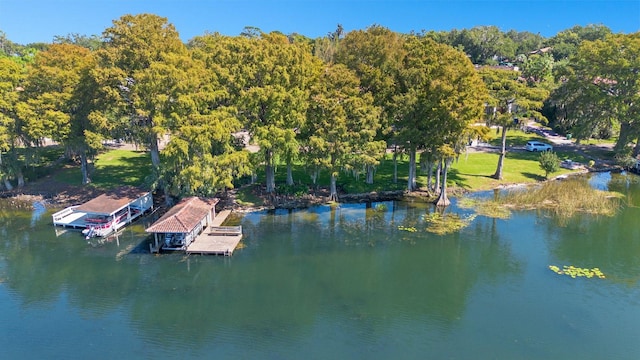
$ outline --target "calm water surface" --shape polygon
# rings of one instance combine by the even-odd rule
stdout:
[[[365,205],[342,205],[338,208],[320,207],[304,211],[248,214],[239,219],[245,234],[244,247],[231,258],[171,254],[158,256],[147,254],[143,222],[130,227],[117,238],[103,244],[87,243],[79,233],[71,232],[56,236],[49,213],[38,208],[33,212],[0,210],[0,358],[107,358],[127,358],[410,359],[439,358],[472,359],[636,359],[640,357],[640,189],[637,177],[601,175],[589,181],[596,186],[626,193],[624,208],[613,219],[580,215],[563,226],[543,212],[518,212],[506,221],[477,216],[470,226],[457,234],[441,236],[426,233],[423,216],[434,210],[428,205],[386,201],[386,212],[367,209]],[[607,275],[607,279],[573,279],[550,272],[548,265],[598,267]],[[416,227],[416,232],[399,231],[398,227]],[[469,214],[453,205],[447,211]]]

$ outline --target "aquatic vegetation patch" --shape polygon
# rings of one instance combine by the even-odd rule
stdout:
[[[477,215],[474,214],[464,217],[454,213],[448,213],[442,214],[438,212],[434,212],[423,216],[428,225],[426,229],[428,232],[440,235],[443,235],[457,232],[466,227],[474,220]]]
[[[506,219],[510,218],[511,212],[508,207],[498,202],[494,201],[480,199],[468,198],[469,197],[461,199],[458,203],[459,207],[468,209],[472,209],[479,215],[491,218]]]
[[[606,278],[605,276],[599,268],[583,268],[575,267],[571,265],[567,266],[566,264],[561,270],[558,266],[553,265],[549,265],[549,269],[556,273],[560,275],[565,275],[569,276],[573,278],[580,277],[592,278],[596,277],[602,279]]]
[[[417,232],[417,229],[414,227],[412,227],[398,226],[398,230],[402,231],[413,232]]]
[[[386,204],[377,204],[374,208],[375,211],[378,212],[385,212],[389,209],[388,208]]]
[[[517,209],[543,209],[551,211],[561,219],[568,219],[578,212],[598,215],[613,216],[619,208],[621,194],[609,191],[597,190],[590,186],[586,180],[580,178],[558,181],[548,182],[539,187],[524,190],[512,191],[505,196],[498,200],[505,205],[513,207]]]
[[[557,217],[561,225],[577,213],[585,213],[595,215],[614,216],[621,204],[622,194],[615,192],[595,189],[583,178],[576,177],[557,181],[550,181],[538,186],[513,189],[493,199],[484,199],[464,198],[459,203],[460,207],[473,209],[479,215],[504,219],[509,218],[512,210],[545,210]]]

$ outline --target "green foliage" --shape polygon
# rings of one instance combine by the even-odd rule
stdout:
[[[548,178],[548,175],[552,173],[557,172],[559,168],[560,161],[557,155],[553,152],[549,151],[541,152],[539,158],[539,163],[540,167],[545,173],[545,178]]]
[[[616,154],[614,159],[616,164],[620,166],[625,169],[629,169],[635,166],[638,160],[634,157],[632,156],[630,152],[626,153],[622,153]]]
[[[540,55],[534,54],[528,57],[524,64],[523,63],[522,76],[531,84],[535,84],[553,80],[552,76],[554,64],[554,59],[549,53]]]
[[[238,184],[238,179],[254,172],[262,175],[268,190],[275,190],[276,166],[292,165],[297,185],[279,190],[299,194],[312,173],[323,184],[330,183],[350,193],[403,188],[393,180],[393,162],[382,159],[388,141],[413,154],[411,163],[400,161],[401,179],[426,184],[425,176],[416,171],[417,152],[425,151],[419,162],[429,169],[442,158],[459,158],[469,137],[485,137],[487,128],[469,128],[469,123],[478,119],[485,101],[496,109],[487,121],[507,129],[516,115],[545,120],[538,110],[547,93],[539,84],[547,83],[552,68],[561,84],[548,104],[562,129],[571,131],[577,140],[620,134],[617,150],[638,138],[638,80],[638,34],[614,35],[604,26],[573,27],[546,41],[538,34],[512,31],[505,33],[492,26],[442,32],[402,35],[376,25],[346,34],[340,25],[325,38],[312,40],[296,34],[268,33],[248,26],[239,38],[210,34],[194,38],[186,47],[168,19],[151,14],[125,15],[104,31],[103,38],[73,34],[54,39],[54,44],[16,45],[0,33],[0,149],[3,153],[0,180],[35,176],[39,147],[45,137],[60,141],[70,155],[81,158],[83,173],[89,174],[88,160],[100,150],[104,137],[115,136],[141,145],[151,153],[150,180],[175,195],[197,194],[206,195]],[[502,184],[486,178],[483,165],[472,165],[463,159],[454,164],[449,182],[466,188]],[[524,153],[502,158],[514,171],[505,171],[505,182],[538,181],[537,160]],[[487,101],[485,88],[463,50],[475,63],[502,62],[508,59],[522,61],[524,82],[517,72],[501,73],[481,69],[492,97]],[[243,151],[231,134],[245,128],[261,151],[253,156]],[[552,45],[555,61],[547,54],[526,56],[530,51]],[[506,144],[522,145],[529,136],[511,137],[504,131]],[[160,154],[158,139],[166,135],[172,140]],[[474,155],[470,158],[495,159],[493,154]],[[320,64],[320,57],[332,66]]]
[[[515,58],[517,46],[513,39],[507,36],[496,26],[477,26],[471,29],[452,30],[449,35],[450,40],[449,44],[454,47],[459,47],[466,53],[474,64],[486,64],[493,59],[494,56],[500,59],[511,59]]]
[[[337,194],[336,183],[338,171],[342,169],[351,169],[362,164],[363,158],[357,153],[366,149],[374,139],[376,132],[379,128],[379,109],[373,105],[373,98],[370,94],[361,92],[359,81],[355,74],[343,65],[337,64],[326,68],[319,80],[311,90],[311,101],[308,113],[308,120],[303,130],[303,134],[308,134],[308,144],[305,155],[310,163],[325,169],[331,174],[331,197],[335,198]],[[376,154],[365,154],[374,158]],[[376,150],[376,146],[370,148]]]
[[[640,116],[635,106],[640,100],[640,84],[637,80],[637,70],[640,66],[640,37],[638,33],[625,35],[619,34],[603,36],[599,33],[590,41],[583,41],[572,55],[564,68],[556,75],[563,81],[561,86],[553,92],[550,103],[554,106],[557,126],[571,132],[578,141],[592,138],[605,138],[619,132],[616,147],[619,152],[631,142],[637,142],[640,129]]]
[[[490,94],[485,113],[487,124],[500,126],[501,130],[501,154],[499,158],[496,170],[493,176],[497,179],[502,179],[503,173],[504,159],[506,155],[506,137],[508,129],[516,126],[515,117],[522,121],[527,121],[531,117],[546,123],[546,119],[538,110],[542,108],[544,99],[548,96],[548,91],[540,87],[531,87],[522,81],[518,72],[510,70],[496,69],[485,67],[480,72]]]
[[[560,32],[555,35],[546,41],[546,44],[552,48],[552,53],[556,61],[568,58],[575,54],[580,46],[584,41],[589,41],[604,40],[607,36],[611,34],[611,30],[606,26],[598,24],[591,24],[593,25],[582,26],[578,25]]]

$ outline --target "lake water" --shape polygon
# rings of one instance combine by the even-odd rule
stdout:
[[[426,233],[424,215],[433,211],[429,205],[404,202],[386,202],[367,209],[364,204],[342,205],[335,209],[319,207],[304,211],[247,214],[238,220],[244,231],[243,247],[231,257],[187,256],[176,254],[151,255],[147,251],[143,222],[130,226],[116,239],[103,244],[87,243],[77,231],[56,236],[49,212],[39,208],[32,212],[0,210],[0,359],[227,358],[260,359],[562,359],[640,359],[640,177],[604,174],[591,179],[592,185],[626,193],[625,207],[613,218],[579,215],[562,226],[545,212],[515,212],[509,220],[497,220],[479,216],[460,233],[443,236]],[[570,278],[550,271],[548,265],[600,268],[607,279]],[[447,211],[470,214],[453,204]],[[416,232],[402,231],[399,227],[416,227]]]

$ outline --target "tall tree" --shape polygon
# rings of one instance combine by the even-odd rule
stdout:
[[[514,59],[516,54],[516,45],[512,39],[507,36],[496,26],[478,26],[471,29],[458,32],[456,38],[451,45],[455,47],[461,46],[474,64],[487,64],[504,59]]]
[[[161,154],[163,165],[161,175],[169,194],[177,197],[188,195],[213,196],[216,192],[233,187],[233,179],[250,174],[248,153],[236,145],[233,133],[239,130],[241,125],[234,107],[229,105],[229,92],[221,85],[215,69],[218,67],[208,68],[204,65],[208,59],[208,54],[201,48],[194,48],[193,53],[194,58],[186,69],[186,75],[181,85],[191,90],[176,99],[178,112],[185,115],[178,118],[170,141]]]
[[[502,179],[504,162],[506,154],[506,138],[507,130],[519,125],[530,118],[535,118],[546,122],[546,118],[539,112],[543,105],[543,101],[548,97],[549,91],[543,88],[527,86],[526,82],[520,78],[520,72],[509,70],[484,67],[479,71],[485,83],[490,95],[486,112],[488,125],[497,126],[501,129],[501,150],[496,171],[493,177],[497,179]]]
[[[21,107],[21,116],[23,123],[23,138],[38,145],[43,137],[50,137],[64,145],[69,153],[80,158],[83,185],[89,183],[88,157],[102,146],[101,140],[106,125],[101,118],[92,115],[96,104],[97,87],[90,73],[96,68],[96,61],[90,50],[79,46],[67,44],[53,44],[45,51],[38,53],[26,79],[24,95],[28,98]]]
[[[522,75],[530,85],[536,85],[545,82],[549,82],[553,80],[553,73],[554,61],[552,55],[548,54],[532,54],[526,59],[522,66]]]
[[[98,35],[91,35],[89,36],[76,33],[72,33],[65,36],[54,36],[53,44],[71,44],[80,46],[89,49],[93,51],[97,50],[103,46],[103,43],[101,39]]]
[[[514,30],[509,30],[505,35],[511,39],[515,43],[516,47],[515,54],[518,55],[522,54],[526,55],[533,51],[537,50],[542,48],[545,38],[538,33],[536,34],[526,31],[519,32]]]
[[[416,155],[418,150],[426,150],[447,159],[453,158],[451,151],[459,151],[461,141],[470,122],[478,120],[481,116],[486,93],[481,79],[464,53],[444,44],[438,44],[429,38],[419,37],[410,37],[406,42],[407,57],[404,62],[405,67],[401,73],[399,84],[401,93],[394,98],[398,108],[398,120],[395,124],[400,137],[410,156],[410,164],[407,190],[412,192],[416,187]],[[446,194],[441,194],[443,206],[448,202]],[[446,190],[446,183],[440,187]],[[447,171],[448,166],[442,169]]]
[[[275,190],[275,167],[278,159],[285,160],[289,167],[300,148],[297,132],[304,122],[308,98],[309,81],[312,77],[317,61],[311,54],[310,49],[303,44],[290,44],[286,36],[279,34],[263,34],[259,39],[249,39],[251,46],[241,59],[243,75],[242,87],[239,92],[239,111],[252,137],[256,139],[264,158],[266,181],[266,190],[269,194]]]
[[[575,54],[583,41],[589,41],[604,40],[607,36],[611,34],[611,30],[607,26],[596,24],[584,26],[578,25],[560,32],[546,41],[546,45],[552,47],[552,54],[556,62],[570,57]]]
[[[330,197],[333,201],[338,199],[337,188],[337,180],[340,169],[351,169],[358,164],[360,154],[370,147],[375,147],[375,136],[379,126],[379,109],[373,105],[373,97],[369,93],[362,90],[358,77],[344,65],[338,64],[331,66],[327,66],[311,93],[311,102],[308,112],[309,121],[305,124],[304,132],[310,134],[307,149],[309,162],[317,166],[327,169],[330,173]]]
[[[14,169],[22,163],[11,163],[12,158],[17,160],[17,156],[10,156],[8,160],[4,153],[11,150],[15,151],[18,141],[18,135],[16,132],[16,126],[18,121],[16,106],[18,104],[20,92],[23,91],[22,85],[25,74],[25,69],[20,63],[9,57],[0,57],[0,177],[7,189],[10,190],[14,187],[10,184],[10,179],[15,173]]]
[[[569,70],[565,79],[566,88],[578,90],[565,95],[566,103],[582,107],[581,113],[585,117],[580,119],[575,118],[581,112],[575,112],[568,116],[587,128],[593,129],[606,124],[618,124],[620,128],[618,140],[615,147],[620,152],[631,142],[636,142],[634,154],[640,153],[640,111],[637,106],[640,101],[640,33],[608,35],[604,40],[588,41],[583,42],[576,53],[570,60]],[[600,106],[591,106],[596,103]]]
[[[188,89],[183,88],[181,83],[186,73],[181,67],[188,58],[187,50],[174,26],[168,23],[166,18],[148,14],[126,15],[114,21],[112,27],[106,29],[103,34],[105,45],[98,53],[103,74],[99,77],[105,80],[112,91],[119,94],[119,103],[113,105],[117,112],[128,120],[125,125],[133,140],[145,146],[149,149],[154,170],[158,174],[160,167],[160,160],[158,140],[162,136],[170,132],[175,123],[177,103],[176,99]]]
[[[375,25],[366,29],[349,32],[341,42],[336,58],[337,62],[345,65],[356,73],[359,78],[364,91],[368,92],[373,96],[374,104],[382,109],[381,118],[381,126],[376,139],[387,141],[390,144],[395,142],[395,135],[393,131],[393,122],[396,116],[394,112],[396,108],[393,103],[393,98],[397,91],[397,77],[402,65],[404,56],[403,39],[400,35],[382,26]],[[366,171],[368,180],[373,181],[373,175],[378,157],[367,163]],[[397,156],[394,152],[394,162]]]

